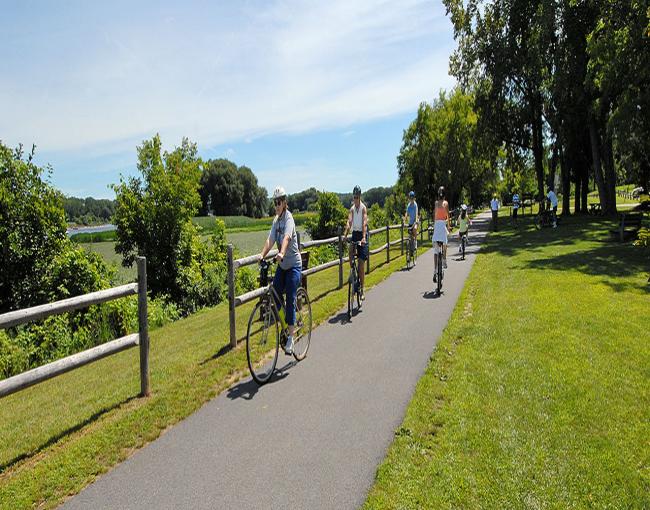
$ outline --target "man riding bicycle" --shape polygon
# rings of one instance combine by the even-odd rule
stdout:
[[[404,217],[404,221],[408,223],[408,231],[413,241],[413,246],[415,251],[417,251],[417,239],[419,220],[419,211],[418,206],[415,200],[415,195],[414,191],[409,191],[409,200]],[[413,260],[413,265],[415,265],[417,261]]]
[[[364,263],[368,258],[368,248],[367,244],[368,228],[367,224],[368,220],[366,205],[361,201],[361,190],[358,185],[353,188],[353,203],[349,211],[348,220],[343,237],[345,238],[348,232],[352,229],[352,242],[349,253],[350,265],[352,265],[354,254],[355,243],[360,242],[358,253],[359,258],[362,262],[359,265],[359,275],[361,287],[361,300],[365,299],[364,291],[365,267]]]
[[[285,353],[289,355],[293,354],[293,338],[295,323],[295,303],[297,290],[301,284],[302,263],[293,216],[288,209],[286,192],[283,187],[277,186],[273,194],[276,215],[273,221],[269,235],[260,254],[261,260],[264,260],[274,243],[277,245],[278,253],[275,258],[278,264],[273,281],[273,286],[280,297],[286,292],[286,301],[285,306],[288,329],[288,335],[285,347]]]

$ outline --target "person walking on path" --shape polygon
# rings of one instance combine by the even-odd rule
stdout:
[[[361,300],[365,299],[364,289],[365,271],[365,262],[368,257],[367,234],[368,236],[368,221],[367,208],[361,199],[361,190],[358,185],[353,188],[353,204],[349,211],[348,220],[343,238],[345,239],[349,230],[352,229],[352,242],[349,253],[350,265],[352,265],[356,245],[353,243],[360,242],[361,244],[358,248],[358,254],[359,258],[362,262],[358,265],[361,288]]]
[[[285,311],[288,328],[288,336],[284,352],[289,355],[293,354],[293,338],[295,323],[295,302],[297,290],[301,283],[302,262],[298,242],[294,219],[288,208],[286,192],[283,187],[277,186],[273,194],[273,198],[276,216],[273,221],[269,235],[260,254],[260,259],[264,260],[274,243],[277,245],[278,253],[275,258],[278,264],[273,281],[273,286],[280,297],[286,293]]]
[[[497,224],[498,218],[499,202],[495,193],[490,203],[490,206],[492,214],[492,227],[494,231],[498,231],[498,226]]]
[[[548,188],[547,198],[551,205],[552,210],[553,222],[553,228],[557,228],[557,217],[558,199],[552,188]]]

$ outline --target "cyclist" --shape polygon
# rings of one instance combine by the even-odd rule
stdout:
[[[414,249],[417,251],[417,239],[419,220],[419,211],[418,206],[415,200],[415,195],[414,191],[409,191],[409,200],[404,217],[405,222],[407,222],[409,230],[412,236]],[[413,264],[414,266],[416,263],[414,259]]]
[[[557,217],[558,199],[556,195],[551,187],[548,188],[547,198],[551,204],[552,210],[553,224],[553,228],[557,228]]]
[[[358,268],[361,287],[361,300],[365,299],[364,289],[365,267],[364,263],[368,258],[368,248],[367,244],[368,228],[368,218],[366,205],[361,201],[361,190],[358,185],[353,188],[353,203],[349,211],[348,219],[343,237],[346,238],[348,232],[352,229],[352,243],[361,242],[358,252],[358,256],[361,261]],[[350,264],[352,266],[355,245],[351,243],[349,252]]]
[[[461,252],[462,248],[461,244],[463,235],[468,236],[469,227],[471,226],[471,220],[467,211],[467,207],[465,204],[461,204],[461,211],[458,219],[459,229],[459,252]]]
[[[291,355],[293,351],[293,339],[295,320],[295,305],[296,293],[301,283],[301,275],[302,265],[294,219],[288,208],[286,192],[283,187],[279,186],[274,189],[273,198],[275,209],[275,216],[268,237],[260,254],[261,260],[267,255],[274,243],[277,245],[278,253],[275,258],[278,264],[272,284],[279,295],[286,294],[285,308],[286,312],[286,320],[288,327],[288,337],[284,348],[286,354]]]
[[[447,254],[448,232],[451,229],[448,203],[445,198],[445,190],[442,185],[438,190],[438,198],[435,202],[435,210],[434,215],[435,221],[434,225],[433,242],[440,242],[443,244],[442,249],[443,267],[447,269],[446,254]],[[437,267],[437,258],[440,254],[434,253],[434,267]],[[436,281],[437,275],[435,270],[434,273],[434,282]]]

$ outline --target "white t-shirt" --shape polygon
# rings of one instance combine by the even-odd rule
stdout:
[[[550,200],[552,207],[557,207],[558,205],[558,199],[555,193],[552,190],[548,192],[547,197]]]
[[[499,209],[499,203],[497,199],[495,198],[494,197],[491,201],[490,206],[491,204],[491,210],[496,211]]]
[[[363,230],[363,214],[366,207],[362,201],[358,209],[353,205],[350,209],[352,213],[352,230],[362,232]]]

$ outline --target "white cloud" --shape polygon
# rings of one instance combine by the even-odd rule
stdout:
[[[268,133],[296,133],[351,124],[415,110],[420,101],[432,99],[440,88],[454,84],[447,74],[448,56],[452,46],[451,25],[438,3],[421,0],[389,1],[373,0],[314,2],[283,0],[272,3],[256,3],[231,14],[207,7],[147,13],[147,23],[125,23],[123,19],[90,32],[77,33],[71,24],[64,32],[51,34],[50,45],[61,50],[51,58],[35,53],[35,65],[44,72],[41,80],[29,80],[20,73],[4,74],[0,86],[0,131],[8,143],[36,143],[42,149],[52,151],[89,150],[96,153],[130,150],[143,139],[160,132],[166,145],[176,145],[184,135],[205,147],[237,140],[250,140]],[[71,54],[72,38],[95,37]],[[29,36],[20,42],[29,49]],[[0,43],[0,61],[5,52]]]

